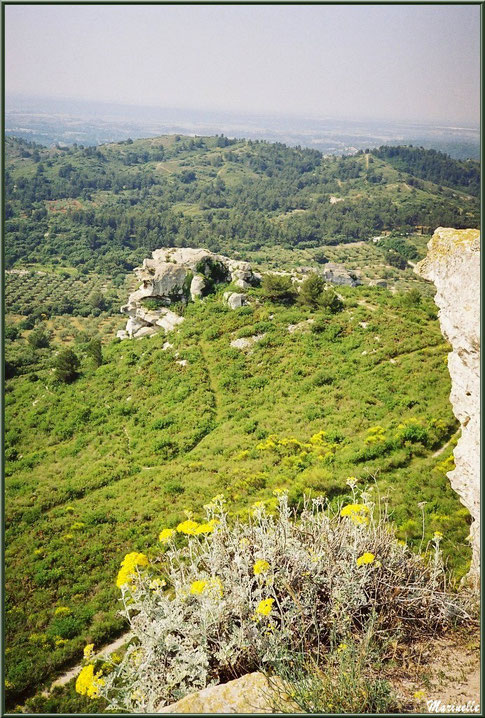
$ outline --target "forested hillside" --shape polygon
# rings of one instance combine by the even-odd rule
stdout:
[[[163,246],[201,246],[228,254],[253,252],[263,247],[305,248],[366,240],[384,230],[410,231],[419,224],[432,230],[439,225],[461,228],[478,227],[477,162],[461,163],[433,151],[420,150],[389,155],[390,149],[344,158],[325,157],[317,151],[255,141],[171,136],[99,146],[47,149],[8,137],[6,147],[6,261],[9,268],[17,262],[66,263],[86,271],[96,271],[113,275],[127,272],[153,249]]]

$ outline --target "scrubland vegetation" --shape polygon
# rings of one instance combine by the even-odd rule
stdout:
[[[417,549],[427,542],[435,530],[443,533],[442,550],[457,579],[466,571],[469,554],[466,542],[467,514],[452,491],[444,473],[450,468],[452,445],[436,458],[432,454],[454,436],[457,428],[448,399],[450,386],[445,362],[448,349],[441,336],[432,300],[368,287],[340,288],[344,308],[333,314],[324,309],[262,301],[261,290],[253,290],[253,306],[231,312],[216,295],[186,308],[184,324],[169,338],[174,347],[163,351],[164,337],[103,345],[103,363],[97,368],[80,343],[73,348],[81,360],[80,375],[73,383],[55,382],[51,369],[56,347],[33,349],[34,364],[7,382],[6,470],[8,669],[9,693],[19,696],[80,655],[84,643],[101,644],[124,628],[118,613],[118,591],[113,579],[122,556],[129,551],[149,552],[156,545],[159,529],[180,524],[186,509],[200,515],[202,504],[218,493],[225,493],[236,516],[257,500],[271,501],[274,488],[287,488],[290,505],[297,508],[304,495],[324,494],[333,505],[349,496],[348,476],[355,476],[363,486],[376,480],[380,492],[388,496],[398,537]],[[249,354],[229,346],[233,338],[265,333]],[[287,325],[314,320],[290,335]],[[176,363],[175,353],[189,362],[185,368]],[[310,443],[315,434],[322,443]]]
[[[270,517],[276,510],[275,490],[283,490],[296,521],[306,500],[323,497],[330,517],[352,501],[355,488],[380,494],[396,532],[385,549],[414,567],[436,536],[453,587],[468,569],[468,514],[448,484],[458,426],[451,409],[446,359],[449,349],[440,332],[432,288],[414,275],[409,264],[424,256],[426,239],[413,233],[415,225],[477,226],[479,209],[474,189],[476,163],[454,163],[449,187],[442,178],[443,156],[428,163],[421,153],[382,159],[378,152],[346,158],[323,158],[319,152],[224,138],[167,137],[91,148],[47,149],[10,138],[7,143],[6,259],[10,268],[28,273],[7,273],[5,486],[6,492],[6,705],[14,708],[69,666],[80,662],[86,643],[97,648],[126,630],[115,579],[125,554],[144,554],[152,566],[159,566],[159,533],[187,521],[204,521],[204,505],[220,493],[227,499],[228,526],[248,519],[248,508],[261,501]],[[286,279],[265,279],[261,288],[248,290],[250,305],[232,312],[223,302],[221,288],[203,300],[178,309],[186,319],[174,333],[131,342],[113,339],[124,323],[119,311],[134,281],[128,272],[156,247],[200,246],[249,260],[265,271],[338,261],[370,278],[387,278],[393,291],[369,286],[325,288],[313,277],[299,299]],[[73,685],[28,703],[33,712],[90,712],[107,708],[104,700],[74,693]],[[335,666],[357,649],[348,639],[329,642]],[[392,700],[377,685],[366,708],[392,708]],[[230,347],[232,339],[263,335],[246,351]],[[419,179],[413,184],[404,162],[419,168]],[[361,567],[373,581],[375,566]],[[371,237],[390,231],[375,244]]]

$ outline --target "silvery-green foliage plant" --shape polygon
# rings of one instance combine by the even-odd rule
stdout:
[[[98,680],[94,694],[106,697],[110,709],[134,712],[152,712],[194,691],[275,664],[284,652],[307,652],[321,658],[329,648],[347,640],[357,641],[371,621],[382,641],[387,636],[404,638],[427,632],[466,616],[461,600],[447,590],[439,545],[441,536],[437,533],[425,556],[414,553],[402,542],[397,540],[380,501],[376,506],[367,493],[357,498],[354,488],[354,502],[331,511],[323,498],[308,499],[298,517],[289,508],[286,493],[277,491],[277,510],[269,512],[262,501],[253,506],[248,521],[229,521],[222,495],[206,506],[204,524],[189,519],[174,529],[165,529],[160,535],[163,547],[160,560],[149,563],[144,554],[129,554],[118,577],[124,614],[134,635],[121,661],[97,659]]]

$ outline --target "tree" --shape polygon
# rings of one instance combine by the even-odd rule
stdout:
[[[28,337],[28,343],[35,349],[46,348],[49,346],[51,338],[51,334],[42,327],[38,327],[37,329],[32,330]]]
[[[64,383],[69,383],[75,380],[79,374],[78,370],[80,365],[79,358],[71,349],[67,348],[60,351],[55,358],[54,363],[54,368],[55,370],[54,374],[56,381]]]
[[[264,274],[262,281],[262,293],[264,298],[277,302],[290,302],[294,301],[296,294],[290,277],[286,275],[268,274]]]
[[[314,308],[320,306],[320,299],[322,294],[325,290],[325,284],[323,279],[316,273],[312,273],[301,284],[297,300],[299,304],[308,305]]]
[[[102,352],[101,341],[97,339],[93,339],[86,345],[86,355],[92,359],[96,367],[100,367],[103,362],[103,357]]]
[[[342,310],[343,308],[343,303],[336,293],[333,289],[329,288],[324,290],[321,294],[319,298],[319,307],[326,310],[331,313],[334,314]]]

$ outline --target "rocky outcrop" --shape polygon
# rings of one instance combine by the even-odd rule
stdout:
[[[215,285],[222,283],[233,283],[242,290],[257,285],[261,279],[260,275],[254,272],[248,262],[231,259],[204,249],[182,248],[155,249],[151,257],[144,260],[142,266],[133,270],[141,283],[140,287],[130,295],[127,304],[121,308],[121,312],[128,315],[126,329],[118,332],[117,336],[121,339],[149,337],[161,328],[169,332],[182,322],[184,318],[167,308],[175,303],[193,301],[208,294]],[[242,306],[245,302],[245,294],[232,293],[229,305]]]
[[[297,712],[299,707],[291,704],[289,698],[286,694],[280,681],[274,678],[271,682],[261,673],[252,673],[220,685],[212,686],[198,692],[186,696],[177,702],[159,709],[158,713],[226,714],[238,713],[255,714],[275,713],[279,709],[283,709],[287,712]]]
[[[336,285],[344,285],[353,287],[361,283],[358,279],[351,274],[343,265],[329,262],[323,267],[322,274],[326,282]]]
[[[472,516],[470,535],[473,553],[469,577],[474,580],[478,577],[480,560],[480,363],[480,235],[478,230],[458,230],[439,227],[429,242],[427,257],[414,268],[417,273],[435,284],[437,290],[435,301],[439,308],[439,318],[442,332],[453,348],[448,357],[448,366],[452,382],[450,398],[454,413],[461,425],[461,436],[454,451],[455,469],[447,474],[452,486]]]

